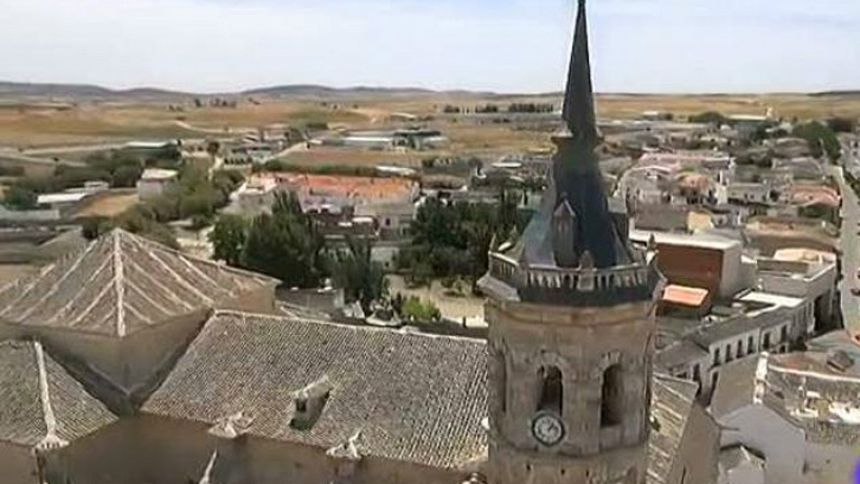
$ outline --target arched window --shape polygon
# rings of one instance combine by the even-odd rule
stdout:
[[[621,366],[617,363],[604,370],[601,397],[601,427],[614,426],[620,424],[622,420],[623,406],[622,384],[623,382]]]
[[[563,379],[561,371],[556,366],[550,366],[546,367],[542,367],[539,372],[539,376],[541,381],[540,398],[538,408],[539,411],[553,411],[560,415],[563,413]]]

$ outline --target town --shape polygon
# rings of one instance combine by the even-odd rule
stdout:
[[[421,483],[832,484],[850,482],[860,455],[860,94],[697,96],[594,94],[585,0],[579,1],[565,93],[528,95],[289,86],[213,96],[0,83],[0,483]]]

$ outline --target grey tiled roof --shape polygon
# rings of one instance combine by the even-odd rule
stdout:
[[[648,457],[647,484],[664,484],[670,472],[686,429],[687,422],[691,409],[694,404],[698,386],[693,382],[657,375],[653,379],[651,413],[652,431],[650,435]]]
[[[5,341],[0,344],[0,432],[0,440],[22,446],[32,447],[49,440],[68,443],[114,422],[117,418],[100,402],[92,396],[36,343],[20,341]]]
[[[47,266],[37,274],[16,281],[0,289],[0,320],[30,326],[50,326],[120,337],[188,313],[215,305],[217,301],[234,297],[245,291],[276,283],[267,277],[226,267],[209,261],[194,258],[118,229],[92,242],[86,247]]]
[[[692,362],[709,357],[709,353],[698,345],[688,340],[680,340],[658,351],[655,357],[655,365],[659,368],[667,370],[671,370],[678,366],[689,366]]]
[[[358,450],[363,454],[439,467],[456,468],[481,455],[487,444],[482,421],[486,414],[486,346],[484,341],[432,336],[236,313],[220,313],[211,319],[163,384],[142,407],[145,413],[215,424],[221,418],[241,411],[253,418],[248,434],[328,449],[343,444],[359,431]],[[333,388],[318,421],[308,430],[298,430],[289,425],[294,415],[292,394],[325,375]]]
[[[488,442],[482,422],[487,416],[487,355],[484,341],[266,316],[222,312],[213,317],[163,384],[142,407],[143,413],[216,425],[226,417],[242,412],[252,419],[247,434],[313,446],[326,450],[340,446],[361,432],[355,443],[358,453],[438,467],[464,468],[486,458]],[[665,377],[654,377],[652,411],[660,429],[651,433],[652,464],[657,475],[674,459],[695,395],[697,385]],[[289,425],[295,414],[292,395],[326,375],[332,390],[319,419],[309,430],[296,430]]]

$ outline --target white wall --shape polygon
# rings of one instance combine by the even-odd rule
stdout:
[[[722,427],[721,444],[723,448],[741,444],[765,456],[765,475],[767,484],[804,484],[803,468],[805,459],[804,450],[805,445],[802,431],[789,423],[771,410],[759,405],[748,405],[728,415],[716,418]]]
[[[719,484],[765,484],[765,475],[764,470],[749,463],[744,463],[737,467],[732,469],[724,469],[720,476]]]

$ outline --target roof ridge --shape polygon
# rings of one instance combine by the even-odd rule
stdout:
[[[51,402],[49,385],[48,382],[44,351],[40,342],[34,340],[33,345],[35,349],[40,391],[40,399],[42,406],[43,417],[46,429],[46,433],[42,440],[36,446],[36,450],[50,450],[58,448],[65,447],[68,443],[57,435],[57,423]]]
[[[117,298],[116,307],[116,332],[119,337],[124,337],[126,333],[124,298],[125,293],[124,280],[123,251],[121,241],[121,229],[116,229],[112,234],[114,273],[114,278],[113,283]]]
[[[295,321],[301,323],[308,323],[321,326],[337,327],[352,330],[356,332],[377,332],[427,338],[432,339],[443,339],[474,343],[481,345],[486,345],[486,340],[481,338],[474,338],[463,336],[426,333],[414,331],[407,331],[403,329],[395,329],[365,325],[360,325],[323,320],[311,318],[300,318],[284,314],[276,314],[258,313],[229,309],[217,309],[213,313],[204,326],[210,321],[222,316],[238,316],[243,318],[243,323],[247,322],[247,318],[250,317],[261,319],[277,319]]]

